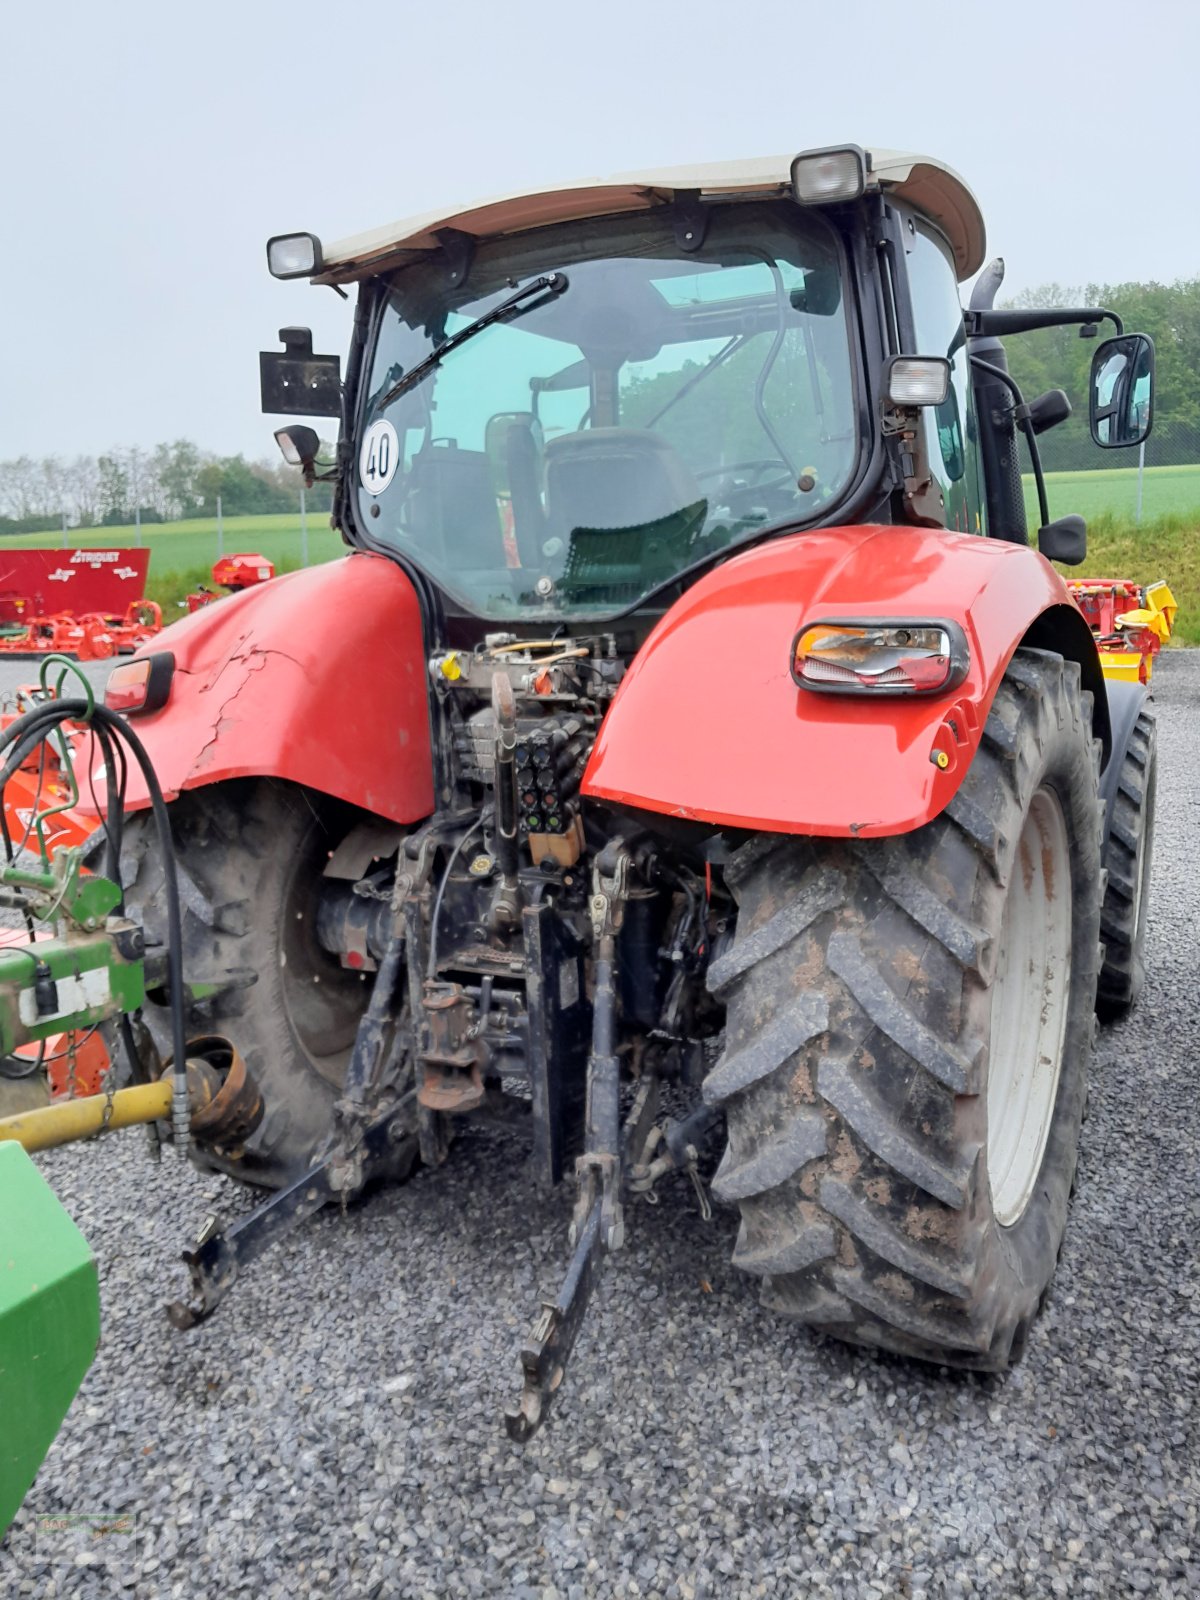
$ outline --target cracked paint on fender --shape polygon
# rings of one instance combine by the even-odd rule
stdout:
[[[968,768],[1001,677],[1027,629],[1041,614],[1059,606],[1079,617],[1061,578],[1035,550],[980,537],[905,526],[853,526],[777,538],[722,564],[690,588],[657,625],[631,665],[604,720],[581,787],[590,798],[723,826],[831,836],[863,837],[907,832],[931,820],[952,800]],[[790,676],[790,652],[798,628],[823,617],[891,617],[955,619],[969,639],[970,666],[964,683],[942,695],[872,699],[806,692]],[[949,717],[961,730],[951,765],[942,772],[930,757]]]
[[[197,611],[159,634],[143,655],[170,650],[176,662],[169,699],[160,711],[130,721],[146,746],[167,800],[184,790],[236,777],[273,777],[308,786],[402,824],[418,820],[433,810],[433,784],[423,631],[418,598],[404,571],[385,557],[358,552],[341,559],[281,577]],[[144,782],[131,762],[126,804],[133,810],[149,804]],[[86,773],[79,771],[82,796],[88,797]]]

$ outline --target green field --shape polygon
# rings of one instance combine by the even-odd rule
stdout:
[[[1135,467],[1047,474],[1047,493],[1051,518],[1075,512],[1089,521],[1106,514],[1118,519],[1134,519],[1137,497],[1137,471]],[[1146,523],[1162,516],[1194,514],[1196,523],[1200,527],[1200,465],[1147,468],[1144,473],[1142,519]],[[1023,479],[1030,529],[1038,527],[1037,497],[1032,477],[1027,473]]]
[[[1137,527],[1130,520],[1100,516],[1089,522],[1089,548],[1086,562],[1078,569],[1059,568],[1066,577],[1081,576],[1131,579],[1144,584],[1163,578],[1169,585],[1180,607],[1172,642],[1177,645],[1200,646],[1200,513],[1192,516],[1163,516]]]
[[[152,552],[151,573],[210,565],[218,557],[216,519],[208,518],[142,526],[141,544]],[[279,564],[301,565],[301,531],[297,514],[230,517],[224,520],[223,553],[256,552]],[[135,546],[134,526],[109,526],[100,528],[68,529],[68,541],[72,548]],[[308,516],[309,562],[327,560],[343,548],[339,535],[329,527],[327,513]],[[62,546],[61,533],[19,536],[11,541],[13,546],[47,548]]]

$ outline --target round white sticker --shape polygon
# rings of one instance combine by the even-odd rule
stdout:
[[[370,427],[363,442],[360,454],[360,477],[365,490],[372,495],[379,495],[388,487],[396,471],[399,457],[399,444],[396,429],[389,420],[375,421]]]

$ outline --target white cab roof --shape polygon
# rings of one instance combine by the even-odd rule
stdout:
[[[562,188],[500,196],[456,208],[429,212],[324,246],[324,266],[316,282],[351,281],[398,264],[422,252],[438,249],[440,230],[454,229],[481,241],[566,221],[653,209],[671,202],[678,193],[699,193],[702,198],[717,200],[726,196],[774,198],[791,192],[791,155],[585,179]],[[945,164],[919,154],[877,150],[869,152],[871,170],[867,184],[894,194],[937,224],[953,248],[960,280],[972,275],[984,263],[985,231],[980,207],[965,182]]]

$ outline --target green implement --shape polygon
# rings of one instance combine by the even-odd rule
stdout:
[[[94,1357],[99,1337],[99,1295],[96,1265],[86,1241],[24,1150],[16,1142],[0,1143],[0,1536],[7,1530],[35,1476]]]

